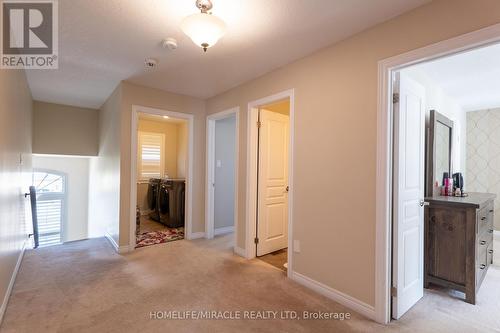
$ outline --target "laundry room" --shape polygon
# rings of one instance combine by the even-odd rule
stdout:
[[[139,113],[137,131],[137,196],[136,219],[136,248],[184,239],[185,210],[186,176],[188,141],[188,130],[187,121],[165,115],[161,116],[143,113]]]

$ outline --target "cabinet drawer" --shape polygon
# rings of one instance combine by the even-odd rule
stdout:
[[[485,257],[486,255],[487,250],[493,243],[493,235],[487,232],[484,232],[484,233],[478,236],[477,239],[477,245],[476,243],[477,248],[476,252],[478,261],[481,257]]]
[[[493,204],[494,203],[490,202],[483,208],[478,211],[477,218],[477,234],[479,235],[487,231],[493,230],[494,213]]]
[[[489,264],[488,266],[487,259],[488,261],[487,255],[487,251],[485,247],[482,251],[479,251],[479,255],[477,259],[476,270],[476,290],[478,289],[482,282],[486,274]]]
[[[493,252],[494,254],[493,246],[493,242],[487,247],[487,251],[486,256],[487,257],[486,264],[489,265],[493,264]]]

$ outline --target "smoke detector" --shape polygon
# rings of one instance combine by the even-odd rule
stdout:
[[[162,41],[162,47],[170,50],[174,50],[176,49],[178,45],[177,44],[177,40],[169,37],[163,40]]]
[[[147,69],[155,69],[158,65],[158,61],[156,59],[152,58],[148,58],[146,59],[145,60],[145,65]]]

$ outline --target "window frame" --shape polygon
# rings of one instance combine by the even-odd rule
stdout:
[[[160,160],[159,173],[158,178],[162,178],[165,174],[165,133],[146,131],[138,131],[137,159],[137,177],[138,181],[149,181],[149,179],[156,177],[144,176],[143,172],[142,145],[143,137],[148,135],[152,136],[156,136],[160,137]]]

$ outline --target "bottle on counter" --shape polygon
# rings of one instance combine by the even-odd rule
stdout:
[[[438,181],[435,181],[433,188],[433,197],[435,197],[441,195],[441,186],[440,186]]]
[[[453,196],[454,195],[453,184],[453,178],[448,178],[448,194],[449,196]]]
[[[442,192],[444,196],[448,196],[449,194],[448,189],[449,191],[449,178],[444,178],[443,183],[443,190]]]

